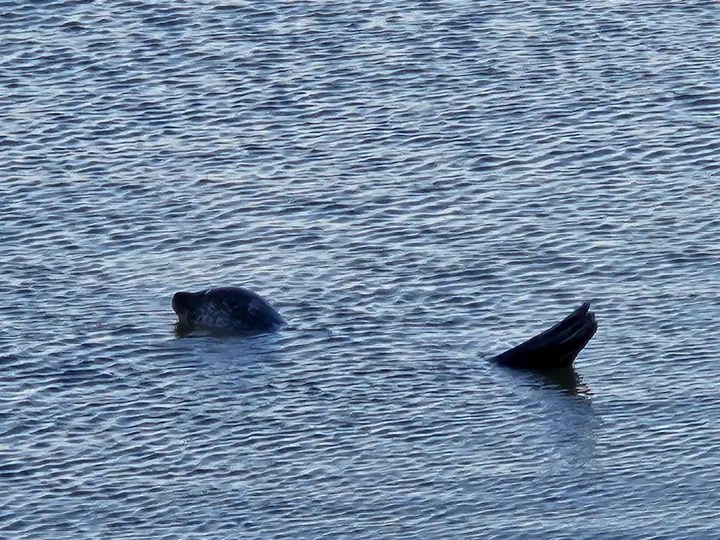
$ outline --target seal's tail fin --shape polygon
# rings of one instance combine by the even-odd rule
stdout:
[[[594,314],[589,311],[590,304],[586,302],[579,307],[563,320],[544,332],[503,353],[492,358],[491,360],[508,367],[532,369],[544,369],[571,366],[577,356],[597,331],[597,324]]]

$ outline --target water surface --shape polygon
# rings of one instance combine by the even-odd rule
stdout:
[[[4,538],[709,538],[718,530],[720,329],[720,214],[716,183],[720,137],[719,6],[709,2],[457,2],[421,2],[3,2],[0,6],[0,155],[0,359],[0,536]],[[175,338],[171,294],[216,285],[246,285],[269,299],[293,326],[279,333],[250,339]],[[582,300],[593,300],[601,329],[576,362],[576,376],[562,379],[503,370],[484,360],[563,317]]]

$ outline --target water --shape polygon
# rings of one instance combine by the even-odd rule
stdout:
[[[3,2],[0,6],[0,156],[0,298],[0,538],[709,538],[718,530],[720,328],[720,214],[717,191],[720,89],[717,23],[720,7],[714,2],[455,2]],[[246,285],[271,300],[293,328],[253,339],[175,338],[171,293],[215,285]],[[565,380],[498,369],[483,359],[545,328],[585,299],[593,300],[601,329],[576,362],[576,376]]]

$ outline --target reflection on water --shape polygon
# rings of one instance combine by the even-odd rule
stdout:
[[[545,370],[537,373],[549,386],[559,388],[565,391],[570,395],[575,395],[589,398],[592,394],[589,388],[578,374],[573,367]]]

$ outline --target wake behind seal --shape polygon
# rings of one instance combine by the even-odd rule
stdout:
[[[177,330],[181,333],[187,333],[196,330],[203,330],[250,333],[272,332],[282,327],[285,323],[281,316],[267,301],[257,294],[247,289],[239,287],[220,287],[197,292],[177,292],[172,299],[172,307],[178,317]]]

